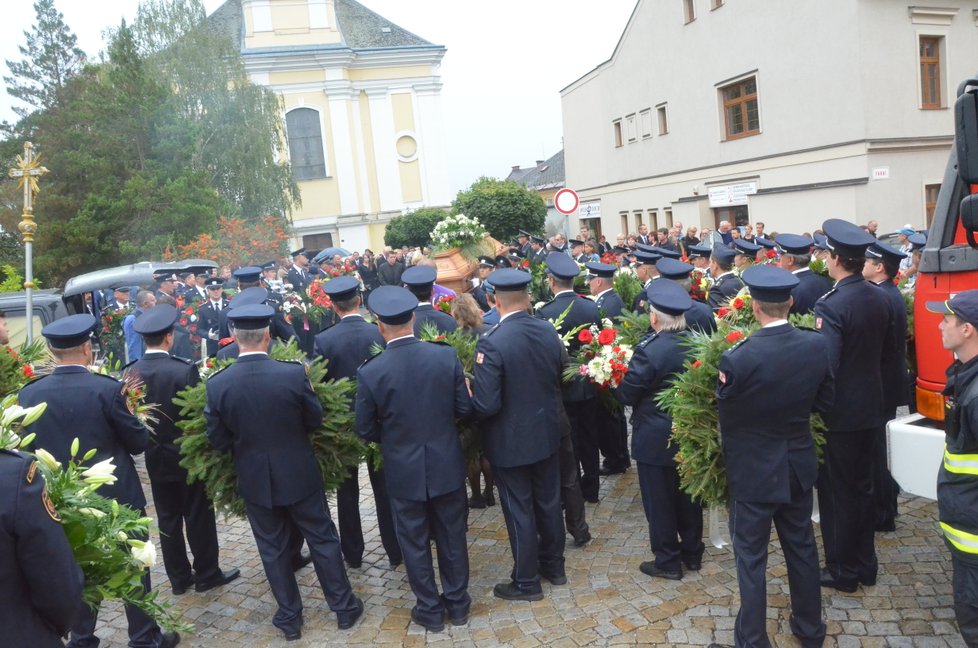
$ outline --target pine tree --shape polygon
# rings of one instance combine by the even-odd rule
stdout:
[[[8,94],[26,103],[29,107],[14,107],[14,111],[22,118],[37,110],[64,107],[67,84],[84,66],[86,59],[84,52],[77,46],[77,38],[64,22],[62,14],[54,6],[53,0],[36,0],[34,4],[36,22],[33,32],[23,32],[28,44],[19,46],[20,54],[24,57],[22,61],[5,60],[11,76],[4,76]]]

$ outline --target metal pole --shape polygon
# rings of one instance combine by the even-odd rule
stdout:
[[[26,328],[27,335],[26,339],[28,345],[32,344],[34,339],[33,322],[33,284],[32,257],[32,250],[33,244],[29,241],[25,243],[25,283],[24,283],[26,295]]]

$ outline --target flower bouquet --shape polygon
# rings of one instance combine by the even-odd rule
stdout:
[[[99,331],[99,341],[103,355],[118,358],[124,358],[125,340],[123,325],[124,319],[132,310],[119,308],[108,310],[102,314]]]
[[[437,223],[430,235],[435,251],[441,251],[453,248],[459,248],[467,258],[470,254],[466,254],[466,248],[481,246],[487,232],[477,217],[468,217],[463,214],[449,216]]]
[[[455,296],[451,295],[442,295],[434,305],[435,308],[449,315],[452,315],[452,307],[454,302]]]
[[[600,262],[605,264],[618,266],[620,263],[616,254],[612,252],[606,252],[600,256]]]
[[[710,286],[710,282],[705,272],[699,269],[696,269],[691,272],[690,279],[690,296],[693,300],[706,303]]]
[[[39,340],[30,345],[22,345],[20,354],[10,347],[4,346],[0,353],[0,397],[17,392],[26,384],[35,377],[34,363],[41,361],[45,357],[46,351],[44,342]]]
[[[48,452],[41,448],[36,449],[37,464],[45,480],[47,494],[64,530],[75,559],[84,574],[83,601],[94,610],[105,599],[115,599],[138,607],[168,630],[192,631],[192,626],[182,622],[173,612],[170,604],[156,601],[157,592],[146,592],[142,587],[142,578],[155,561],[156,551],[152,542],[147,540],[151,519],[126,506],[96,494],[98,487],[116,482],[112,460],[105,460],[86,468],[84,464],[95,456],[96,450],[91,449],[78,459],[79,441],[76,437],[71,446],[71,458],[64,467]],[[10,394],[0,404],[0,447],[9,450],[28,447],[36,440],[32,432],[21,437],[24,428],[39,418],[46,409],[46,402],[30,408],[22,408],[16,404],[16,395]]]
[[[584,376],[601,390],[606,390],[618,387],[628,370],[628,365],[633,353],[633,346],[619,341],[617,332],[608,320],[605,320],[605,326],[600,328],[596,325],[580,330],[576,338],[581,345],[572,364],[565,372],[564,377],[565,381],[576,375]]]
[[[742,289],[738,294],[728,300],[727,305],[721,307],[717,310],[716,317],[718,321],[722,320],[727,322],[730,326],[749,327],[755,322],[751,304],[751,297],[749,293]]]

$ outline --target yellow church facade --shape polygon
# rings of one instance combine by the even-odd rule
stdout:
[[[246,68],[253,82],[274,89],[282,98],[291,167],[301,191],[301,204],[292,215],[295,236],[292,244],[314,250],[336,245],[350,251],[382,248],[385,223],[405,212],[424,206],[446,206],[450,199],[441,131],[441,84],[439,70],[445,50],[388,21],[354,0],[229,0],[209,17],[209,23],[239,41]]]

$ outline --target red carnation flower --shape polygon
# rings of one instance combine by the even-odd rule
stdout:
[[[725,338],[728,343],[735,343],[744,338],[744,334],[740,331],[734,330],[727,334]]]
[[[717,316],[722,318],[726,316],[730,312],[728,308],[724,307],[721,307],[717,312]]]
[[[180,325],[183,326],[187,326],[188,322],[189,321],[185,318],[180,318],[179,321]]]
[[[593,340],[593,336],[589,329],[582,329],[578,335],[578,340],[583,344],[590,344]]]
[[[103,327],[103,332],[110,332],[111,328],[107,325]]]
[[[743,308],[745,304],[744,300],[738,297],[732,302],[732,306],[736,309],[738,310]]]
[[[765,255],[768,259],[772,259],[776,257],[776,251],[772,249],[768,249],[765,254]]]
[[[183,310],[185,315],[189,315],[187,316],[193,315],[193,308],[194,307],[190,306]]]
[[[696,360],[693,364],[692,362],[691,368],[697,368],[701,366],[702,364],[703,363],[699,360]]]
[[[25,364],[20,368],[25,378],[31,379],[35,376],[33,370],[29,364]]]
[[[616,335],[616,331],[613,329],[603,329],[599,334],[598,338],[598,342],[602,345],[608,345],[614,342]]]

